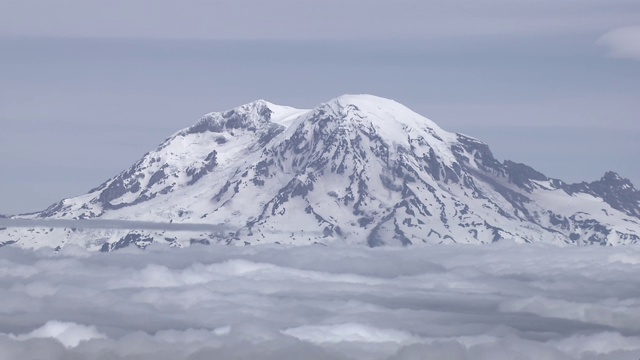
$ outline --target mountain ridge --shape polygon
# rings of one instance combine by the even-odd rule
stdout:
[[[69,231],[25,231],[12,229],[0,231],[0,239],[28,247],[59,246],[70,243],[107,251],[134,244],[142,248],[155,241],[182,247],[194,243],[254,244],[275,242],[297,244],[343,242],[372,246],[429,243],[484,243],[508,239],[518,242],[545,242],[557,244],[626,244],[640,241],[640,194],[629,181],[612,172],[591,183],[568,184],[548,177],[527,165],[508,160],[501,162],[494,157],[488,145],[470,136],[445,131],[432,121],[391,100],[369,95],[344,95],[309,110],[282,106],[259,100],[226,111],[207,114],[192,126],[175,133],[129,168],[84,195],[63,200],[30,217],[38,219],[109,219],[191,223],[202,222],[221,223],[238,230],[220,234],[113,230]]]

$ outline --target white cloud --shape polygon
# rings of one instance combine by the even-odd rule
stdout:
[[[273,359],[292,358],[319,359],[481,359],[620,360],[638,357],[640,332],[637,316],[640,296],[640,264],[633,260],[638,247],[584,248],[503,245],[481,246],[438,246],[407,249],[378,249],[310,246],[297,248],[280,246],[236,247],[201,246],[177,250],[153,245],[145,251],[100,254],[69,247],[56,254],[51,250],[31,251],[8,247],[0,248],[0,349],[0,360],[38,358],[45,352],[48,359],[226,359],[249,358]]]
[[[52,320],[42,326],[26,334],[22,334],[10,337],[20,340],[24,340],[38,338],[52,338],[57,340],[67,348],[77,347],[82,342],[94,339],[104,338],[105,336],[96,330],[95,326],[87,326],[70,322],[63,322]]]
[[[361,342],[366,343],[391,342],[398,343],[409,343],[419,341],[409,333],[393,329],[381,329],[363,324],[353,323],[346,323],[344,324],[312,326],[304,326],[283,330],[282,333],[293,336],[301,340],[317,343]]]
[[[640,254],[631,253],[629,254],[625,253],[621,253],[619,254],[613,254],[613,255],[609,257],[609,261],[612,262],[620,262],[626,264],[633,264],[635,265],[640,264]]]
[[[509,300],[500,304],[499,310],[505,312],[527,312],[539,315],[544,317],[574,320],[588,323],[605,325],[620,329],[629,329],[640,331],[640,301],[633,299],[628,299],[624,301],[617,299],[604,299],[596,303],[591,302],[587,303],[557,299],[552,299],[541,296],[535,296],[522,299]],[[609,306],[613,303],[616,306]]]
[[[552,341],[553,346],[556,347],[566,353],[578,356],[588,353],[599,354],[605,354],[619,350],[640,350],[640,337],[624,337],[618,333],[605,332],[592,335],[577,335],[557,341]]]
[[[597,44],[607,48],[607,55],[616,58],[622,58],[640,60],[640,26],[631,26],[627,27],[623,27],[614,29],[601,36],[597,41]]]

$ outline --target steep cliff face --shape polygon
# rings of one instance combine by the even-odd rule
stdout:
[[[548,177],[524,164],[496,160],[487,145],[469,136],[444,131],[438,125],[391,100],[368,95],[344,95],[310,110],[302,110],[276,105],[260,100],[225,112],[208,114],[193,126],[176,133],[130,168],[84,195],[64,200],[31,217],[43,219],[124,219],[164,223],[225,224],[227,231],[220,232],[161,230],[128,230],[8,229],[0,232],[3,241],[14,241],[23,246],[56,246],[72,243],[106,251],[133,244],[143,247],[154,241],[168,242],[175,246],[202,243],[252,244],[273,242],[297,244],[343,242],[372,246],[432,243],[485,243],[509,239],[519,242],[545,242],[559,244],[626,244],[640,241],[640,194],[629,181],[609,172],[601,180],[590,183],[568,184]]]

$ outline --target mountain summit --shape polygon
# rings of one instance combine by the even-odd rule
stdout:
[[[629,181],[610,171],[600,180],[590,183],[569,184],[550,178],[526,165],[510,161],[501,162],[494,158],[488,146],[475,138],[445,131],[432,121],[391,100],[369,95],[343,95],[308,111],[279,105],[260,100],[227,111],[207,114],[194,125],[177,132],[126,170],[84,195],[60,201],[42,212],[21,217],[35,219],[77,219],[130,220],[169,224],[224,224],[224,232],[167,228],[163,230],[82,229],[5,229],[0,232],[0,243],[16,243],[24,247],[59,246],[70,243],[107,251],[134,244],[142,248],[155,241],[181,246],[197,243],[256,244],[267,243],[300,244],[340,242],[372,246],[447,243],[486,243],[509,239],[516,242],[542,242],[558,244],[591,244],[614,245],[640,242],[640,194]]]

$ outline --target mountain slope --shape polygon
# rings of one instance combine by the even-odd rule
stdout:
[[[524,164],[496,160],[487,145],[469,136],[447,132],[434,123],[394,101],[369,95],[344,95],[308,111],[279,106],[260,100],[225,112],[208,114],[193,126],[177,132],[130,168],[84,195],[64,200],[30,217],[38,219],[98,219],[139,220],[170,224],[224,224],[223,231],[154,230],[6,229],[0,232],[0,242],[14,241],[25,247],[58,246],[70,243],[107,251],[133,244],[143,247],[155,240],[176,246],[198,243],[256,244],[273,242],[297,244],[343,242],[373,246],[430,243],[484,243],[508,239],[518,242],[545,242],[559,244],[626,244],[640,241],[640,193],[626,180],[610,172],[600,180],[592,183],[570,184],[549,178]]]

